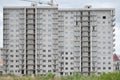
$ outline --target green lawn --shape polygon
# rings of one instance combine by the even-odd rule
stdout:
[[[30,76],[21,76],[7,75],[2,75],[0,76],[0,80],[120,80],[120,72],[116,72],[112,73],[104,73],[98,76],[95,75],[85,76],[82,75],[77,73],[69,76],[63,76],[59,77],[52,75],[54,74],[49,74],[45,76],[38,76],[34,77]]]

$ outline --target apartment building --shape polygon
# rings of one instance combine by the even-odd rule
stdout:
[[[4,49],[0,48],[0,74],[2,74],[3,70],[3,50]]]
[[[115,36],[114,31],[115,31],[114,26],[115,26],[114,21],[115,12],[113,8],[93,8],[90,6],[85,6],[85,8],[62,8],[62,9],[57,7],[57,6],[24,6],[18,7],[14,6],[16,7],[4,7],[3,12],[3,37],[4,59],[4,74],[8,74],[25,75],[43,75],[49,73],[53,73],[57,75],[70,75],[76,72],[79,72],[83,74],[88,75],[91,73],[99,74],[102,72],[112,72],[113,70],[113,59],[114,45],[115,47],[114,40],[115,42],[114,37]]]

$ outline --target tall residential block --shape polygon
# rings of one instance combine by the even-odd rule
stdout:
[[[24,6],[18,7],[14,6],[16,7],[4,7],[3,12],[3,44],[4,52],[3,50],[4,56],[4,74],[10,74],[8,73],[19,75],[41,75],[49,73],[53,73],[57,75],[70,75],[76,72],[79,72],[85,75],[89,75],[91,73],[99,74],[102,72],[112,72],[113,70],[113,56],[114,48],[115,44],[114,43],[115,39],[114,38],[115,34],[113,32],[115,31],[114,26],[115,26],[114,21],[115,12],[113,8],[92,8],[91,6],[87,6],[84,8],[78,9],[80,8],[63,8],[61,9],[57,7],[53,6],[29,6],[31,7]]]

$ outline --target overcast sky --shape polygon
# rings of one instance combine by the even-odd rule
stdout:
[[[93,8],[115,8],[116,10],[116,22],[115,22],[116,24],[115,29],[116,29],[115,33],[116,35],[115,39],[116,39],[115,45],[116,43],[115,49],[116,49],[115,53],[120,54],[120,0],[55,0],[57,1],[54,1],[58,3],[60,8],[82,8],[86,5],[92,5]],[[4,46],[2,45],[3,39],[2,41],[3,37],[2,30],[3,29],[2,22],[3,14],[2,16],[3,12],[3,6],[29,6],[32,4],[29,2],[27,2],[19,0],[0,0],[0,47]],[[48,0],[32,0],[35,1],[50,1]]]

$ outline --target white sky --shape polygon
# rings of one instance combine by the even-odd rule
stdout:
[[[120,0],[55,0],[57,1],[54,1],[58,3],[60,8],[82,8],[86,5],[92,5],[93,8],[115,8],[116,10],[116,21],[115,24],[116,22],[115,30],[116,28],[115,34],[116,34],[115,38],[116,40],[115,45],[116,43],[115,49],[116,49],[115,53],[120,54]],[[29,2],[27,2],[19,0],[0,0],[0,47],[2,47],[3,38],[2,29],[3,28],[2,24],[2,20],[3,16],[2,17],[3,12],[2,14],[3,10],[3,6],[29,6],[32,4]],[[50,1],[48,0],[32,0],[35,1]]]

